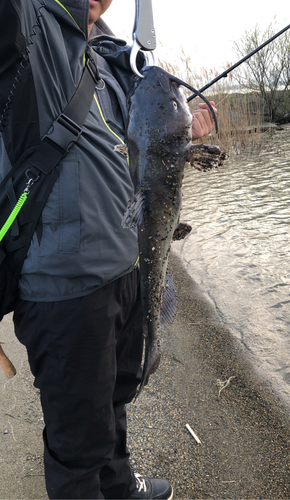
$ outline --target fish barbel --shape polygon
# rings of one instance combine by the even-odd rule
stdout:
[[[157,370],[160,360],[160,344],[159,331],[162,326],[171,324],[177,311],[177,299],[171,274],[168,265],[168,258],[175,228],[179,219],[182,197],[182,182],[185,163],[192,158],[192,115],[178,79],[158,67],[150,66],[142,70],[143,78],[136,79],[128,97],[129,113],[126,134],[129,157],[129,166],[135,190],[134,199],[130,201],[122,222],[123,227],[131,228],[138,225],[138,234],[140,261],[140,278],[143,313],[143,329],[145,340],[145,354],[142,379],[138,394],[147,383],[150,375]]]

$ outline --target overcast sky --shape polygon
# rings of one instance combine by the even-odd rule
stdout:
[[[256,0],[244,0],[240,3],[227,0],[200,2],[192,0],[152,0],[155,27],[157,38],[157,48],[156,53],[163,58],[168,58],[174,61],[179,59],[181,45],[186,54],[190,56],[196,68],[201,67],[214,67],[221,70],[226,68],[227,63],[233,64],[239,59],[232,48],[232,43],[243,35],[245,31],[253,28],[258,23],[264,30],[276,16],[277,23],[277,31],[290,24],[290,17],[286,18],[289,5],[285,0],[264,1]],[[104,18],[116,35],[122,38],[126,36],[131,40],[135,9],[135,0],[114,0]]]

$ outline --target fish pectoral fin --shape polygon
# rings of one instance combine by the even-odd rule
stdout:
[[[168,264],[164,285],[164,291],[161,310],[160,311],[160,327],[168,326],[172,324],[177,312],[177,307],[178,303],[177,296],[173,279],[169,265]]]
[[[187,223],[179,222],[176,226],[173,235],[173,241],[184,239],[191,231],[192,230],[192,226],[188,225]]]
[[[225,151],[221,151],[219,147],[214,145],[196,144],[192,144],[187,157],[187,161],[196,169],[200,171],[207,171],[216,168],[223,165],[224,161],[228,159],[228,155]]]
[[[140,190],[134,197],[134,199],[129,201],[127,211],[126,211],[122,220],[122,227],[127,228],[131,228],[141,224],[143,219],[144,206],[145,200],[145,196],[144,192]]]

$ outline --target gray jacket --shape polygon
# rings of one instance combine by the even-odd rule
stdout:
[[[68,299],[87,294],[120,276],[131,271],[138,257],[136,230],[126,230],[121,227],[121,220],[129,198],[133,195],[127,160],[114,150],[114,146],[124,141],[126,116],[126,94],[131,84],[132,74],[129,65],[129,53],[125,43],[114,38],[101,19],[93,28],[91,44],[95,50],[98,69],[103,80],[96,90],[88,117],[85,121],[83,134],[62,161],[61,173],[52,190],[42,214],[42,222],[33,237],[22,271],[20,283],[20,297],[27,300],[48,301]],[[73,95],[81,77],[87,36],[88,0],[45,0],[45,7],[43,0],[1,0],[0,13],[0,71],[2,83],[0,93],[0,115],[2,114],[2,132],[0,136],[0,168],[2,178],[21,155],[30,147],[36,145]],[[7,97],[14,82],[13,99],[7,107]],[[105,34],[107,39],[100,41],[98,37]],[[5,29],[5,20],[9,23],[10,29]]]

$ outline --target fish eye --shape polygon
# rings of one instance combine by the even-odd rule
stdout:
[[[177,110],[178,108],[177,102],[174,100],[170,101],[172,102],[172,105],[174,110]]]

